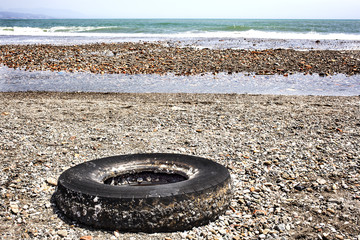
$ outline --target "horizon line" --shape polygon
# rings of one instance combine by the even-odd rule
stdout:
[[[115,19],[122,20],[155,20],[159,19],[168,20],[166,19],[173,20],[226,20],[360,20],[360,18],[254,18],[251,17],[247,18],[233,18],[211,17],[157,17],[103,17],[63,17],[65,18],[58,17],[54,17],[48,16],[48,18],[0,18],[0,20],[66,20],[64,19],[71,20],[81,20],[79,19],[88,20],[93,20],[97,19],[102,20],[117,20]]]

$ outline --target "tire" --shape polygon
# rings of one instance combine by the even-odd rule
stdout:
[[[72,167],[61,174],[54,197],[58,207],[66,216],[83,224],[102,229],[136,232],[163,232],[185,230],[198,226],[206,224],[210,221],[214,220],[227,209],[231,198],[231,178],[227,169],[221,165],[207,159],[193,156],[174,154],[136,154],[116,156],[94,160]],[[123,182],[116,185],[108,185],[115,180]],[[136,178],[135,185],[131,181]]]

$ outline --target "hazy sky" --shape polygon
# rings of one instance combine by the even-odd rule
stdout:
[[[32,13],[41,11],[42,14],[56,14],[49,9],[54,9],[61,13],[66,14],[67,10],[76,12],[83,15],[77,15],[81,17],[108,18],[314,18],[337,19],[360,19],[360,0],[125,0],[59,0],[55,1],[45,0],[0,0],[0,11],[4,11],[9,10],[13,11],[17,10],[26,11]]]

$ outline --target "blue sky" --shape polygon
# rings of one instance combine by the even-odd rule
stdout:
[[[140,0],[60,0],[56,1],[44,0],[0,0],[0,11],[15,11],[33,13],[40,13],[50,15],[62,15],[68,17],[110,18],[277,18],[293,18],[300,19],[304,18],[317,19],[360,19],[360,0]]]

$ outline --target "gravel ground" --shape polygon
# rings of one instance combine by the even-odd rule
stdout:
[[[255,74],[266,75],[281,74],[285,76],[295,73],[311,74],[315,73],[324,76],[342,73],[348,75],[360,74],[360,50],[354,50],[341,51],[327,50],[298,51],[287,49],[269,49],[265,50],[213,49],[180,46],[163,42],[155,43],[144,42],[140,43],[95,44],[66,46],[42,45],[0,45],[0,63],[10,68],[18,68],[33,71],[45,71],[90,72],[104,74],[162,74],[170,72],[179,75],[190,75],[201,74],[210,72],[216,74],[220,72],[232,73],[243,72],[254,72]]]
[[[110,94],[88,93],[29,93],[0,93],[1,108],[0,113],[0,239],[7,239],[133,239],[353,239],[360,239],[360,97],[333,97],[299,96],[188,94]],[[64,170],[82,162],[106,156],[146,152],[163,152],[189,154],[210,158],[228,167],[233,178],[234,196],[229,209],[218,220],[207,225],[183,232],[146,234],[142,233],[124,233],[96,230],[70,221],[60,214],[51,199],[56,187],[56,180]]]

